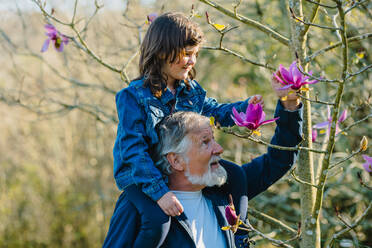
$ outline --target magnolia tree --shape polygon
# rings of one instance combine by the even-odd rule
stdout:
[[[240,1],[225,3],[200,0],[183,7],[183,11],[201,25],[209,40],[202,48],[202,54],[212,61],[219,57],[256,68],[269,81],[273,78],[281,83],[282,102],[293,95],[299,96],[302,100],[304,111],[303,140],[297,147],[283,147],[270,144],[261,125],[270,123],[260,105],[250,105],[245,112],[239,113],[233,108],[233,118],[238,127],[230,128],[219,128],[222,132],[248,140],[263,147],[270,146],[277,149],[299,151],[298,165],[291,169],[291,190],[277,194],[285,194],[294,189],[299,192],[300,210],[292,205],[286,213],[276,209],[279,219],[250,206],[248,211],[250,215],[248,220],[239,220],[234,211],[233,203],[225,210],[230,226],[223,229],[244,229],[250,234],[250,245],[271,243],[277,246],[310,248],[321,247],[372,245],[368,239],[368,224],[363,224],[371,210],[371,189],[367,181],[372,170],[372,159],[369,155],[368,138],[372,138],[365,124],[370,123],[372,112],[370,98],[372,90],[370,70],[372,66],[367,51],[371,49],[369,42],[372,35],[369,24],[372,17],[369,0],[351,1],[331,0],[324,2],[319,0],[264,2],[247,3]],[[113,99],[116,91],[128,84],[136,75],[136,64],[139,47],[144,32],[157,15],[168,10],[165,6],[156,5],[156,13],[141,11],[142,17],[134,18],[129,13],[133,3],[127,0],[120,24],[131,31],[131,37],[125,37],[125,42],[120,38],[116,38],[116,30],[104,30],[95,33],[89,32],[93,21],[100,19],[99,12],[104,6],[96,0],[93,7],[92,15],[87,17],[79,13],[79,2],[75,0],[68,16],[60,15],[58,7],[50,8],[48,1],[32,0],[42,17],[45,31],[45,41],[40,43],[37,51],[27,46],[21,51],[3,30],[2,34],[11,53],[27,56],[39,61],[58,78],[75,89],[71,92],[63,89],[43,90],[37,97],[22,88],[23,79],[18,79],[19,89],[12,92],[1,91],[0,99],[10,105],[18,105],[41,116],[57,116],[77,109],[90,115],[105,125],[116,124],[117,120],[112,104],[107,104],[107,98]],[[355,212],[332,204],[332,196],[343,190],[343,181],[350,170],[343,167],[357,162],[360,166],[349,181],[357,181],[352,191],[359,196]],[[83,60],[89,75],[97,79],[98,83],[84,82],[83,71],[73,76],[67,71],[61,70],[67,62],[78,68]],[[107,51],[96,44],[92,36],[110,40],[107,47],[114,48],[121,43],[120,49]],[[279,11],[271,21],[275,27],[267,25],[263,17],[266,6],[268,11]],[[96,102],[89,101],[92,92],[100,92]],[[63,55],[56,58],[44,57],[48,52]],[[252,41],[263,42],[259,50]],[[286,216],[294,212],[294,218],[290,222]],[[244,84],[244,78],[240,77],[237,83]],[[246,42],[244,31],[251,38]],[[266,232],[273,229],[278,230],[273,233]],[[205,73],[204,80],[210,77]],[[24,17],[19,14],[25,25]],[[114,83],[107,83],[108,78]],[[253,205],[259,207],[259,203]]]

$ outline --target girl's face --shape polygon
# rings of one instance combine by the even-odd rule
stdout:
[[[165,63],[162,69],[164,74],[166,74],[167,78],[167,86],[173,86],[176,80],[185,80],[188,76],[188,72],[192,69],[196,62],[196,59],[199,51],[199,47],[198,45],[196,46],[188,46],[185,48],[185,52],[184,54],[179,56],[179,59],[172,63],[169,62]]]

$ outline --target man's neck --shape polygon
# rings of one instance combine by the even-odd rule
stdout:
[[[181,191],[199,191],[206,187],[204,186],[206,185],[199,185],[191,184],[186,177],[186,176],[183,175],[183,173],[182,171],[182,175],[174,175],[174,174],[169,176],[169,188],[170,190]]]

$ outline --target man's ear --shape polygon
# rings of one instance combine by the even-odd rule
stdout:
[[[166,157],[172,168],[177,171],[183,171],[184,169],[183,165],[184,163],[184,158],[179,154],[175,154],[177,153],[169,152]]]

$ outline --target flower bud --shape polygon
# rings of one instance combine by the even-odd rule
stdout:
[[[368,140],[365,135],[364,137],[363,135],[363,137],[360,143],[360,150],[362,151],[366,151],[368,146]]]

